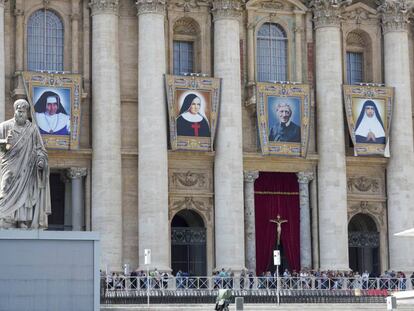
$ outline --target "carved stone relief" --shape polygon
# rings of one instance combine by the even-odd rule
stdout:
[[[181,8],[185,11],[183,12],[188,12],[193,9],[197,9],[201,7],[202,6],[208,5],[208,1],[206,0],[183,0],[175,2],[175,6],[178,8]]]
[[[380,230],[385,228],[386,226],[386,209],[384,205],[384,203],[378,202],[360,201],[359,203],[353,204],[348,207],[348,220],[349,220],[355,215],[360,213],[367,214],[373,217],[380,226]]]
[[[178,197],[179,196],[170,198],[169,220],[171,220],[174,216],[177,213],[181,210],[186,209],[191,209],[196,211],[200,214],[204,216],[208,223],[211,223],[213,219],[213,197],[209,197]]]
[[[349,194],[350,193],[355,193],[376,194],[380,194],[381,192],[382,186],[381,188],[382,183],[380,178],[373,178],[362,176],[360,177],[348,177],[347,184]]]
[[[199,27],[198,26],[192,19],[186,18],[180,18],[174,25],[174,34],[191,35],[197,35],[200,31]]]
[[[210,172],[204,171],[189,170],[187,171],[172,171],[169,176],[170,182],[170,191],[174,192],[178,192],[183,191],[187,193],[192,192],[196,195],[201,192],[208,193],[212,192],[212,181]]]

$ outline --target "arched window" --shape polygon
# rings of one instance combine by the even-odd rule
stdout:
[[[265,23],[260,28],[257,35],[257,79],[259,82],[272,81],[284,81],[288,80],[287,43],[287,37],[285,32],[279,24],[269,23]]]
[[[28,70],[38,71],[36,70],[60,71],[64,71],[63,61],[64,39],[64,30],[62,21],[53,11],[41,9],[35,12],[29,17],[27,29],[27,54]]]
[[[368,34],[361,30],[354,30],[347,35],[346,42],[346,80],[348,84],[355,84],[372,81],[372,58],[373,58],[371,46],[371,40]]]

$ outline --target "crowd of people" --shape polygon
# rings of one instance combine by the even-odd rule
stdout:
[[[106,274],[102,272],[102,278],[106,283],[107,289],[174,289],[218,289],[222,288],[235,289],[275,289],[278,285],[278,281],[281,289],[377,289],[404,290],[410,287],[414,289],[414,271],[408,278],[403,271],[386,271],[380,275],[373,275],[366,271],[361,274],[357,271],[326,271],[312,270],[290,271],[286,269],[280,274],[278,280],[276,274],[269,271],[264,272],[257,277],[252,271],[242,270],[240,274],[236,276],[232,270],[223,268],[213,272],[211,277],[202,277],[194,276],[189,273],[178,270],[174,276],[166,272],[160,272],[155,268],[147,273],[142,270],[138,270],[127,273],[110,273]]]

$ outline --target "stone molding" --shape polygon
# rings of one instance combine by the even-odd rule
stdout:
[[[341,13],[343,7],[350,4],[352,0],[311,0],[310,6],[313,10],[314,17],[315,29],[323,27],[339,27],[342,18]]]
[[[409,20],[409,11],[405,0],[383,0],[381,6],[380,4],[378,8],[378,12],[381,13],[383,33],[394,31],[407,31],[408,27]]]
[[[70,179],[74,179],[81,178],[87,175],[87,168],[74,167],[67,169],[67,177]]]
[[[307,184],[314,179],[314,173],[312,172],[300,172],[296,174],[298,178],[298,182],[301,184]]]
[[[259,176],[259,172],[257,171],[244,171],[244,181],[247,182],[253,183]]]
[[[242,12],[242,4],[240,0],[214,0],[213,2],[213,6],[212,10],[214,18],[215,21],[221,19],[237,19],[241,16]]]
[[[137,0],[136,4],[138,12],[138,15],[145,14],[159,14],[164,15],[166,14],[166,10],[167,2],[166,0]]]
[[[102,14],[118,14],[119,10],[119,0],[91,0],[89,4],[89,5],[91,9],[91,15]]]

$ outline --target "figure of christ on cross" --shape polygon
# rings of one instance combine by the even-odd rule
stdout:
[[[288,220],[282,219],[281,220],[281,216],[278,214],[276,218],[277,219],[270,219],[269,221],[276,224],[277,226],[276,230],[277,238],[277,248],[279,247],[280,243],[280,239],[282,231],[282,224],[288,222]]]

